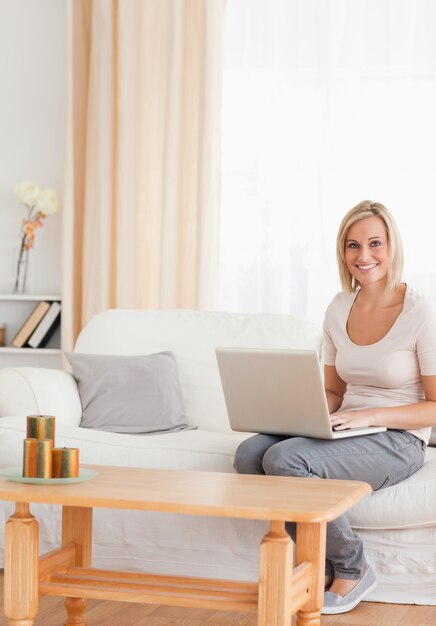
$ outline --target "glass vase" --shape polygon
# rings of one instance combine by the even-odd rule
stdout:
[[[27,279],[28,271],[29,253],[29,249],[21,247],[17,256],[16,261],[15,272],[15,276],[13,290],[13,294],[23,294],[27,293]]]

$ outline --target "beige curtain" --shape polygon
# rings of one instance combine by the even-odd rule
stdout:
[[[221,43],[224,0],[69,0],[70,41],[69,45],[67,144],[63,260],[63,348],[71,349],[79,331],[93,315],[107,308],[214,308],[217,282],[219,183],[219,142],[221,83]]]

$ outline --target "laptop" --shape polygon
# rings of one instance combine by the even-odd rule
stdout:
[[[315,350],[292,350],[229,348],[216,348],[216,354],[231,430],[247,432],[309,437],[325,439],[334,439],[371,434],[386,431],[385,426],[355,428],[339,431],[332,430],[319,359]]]

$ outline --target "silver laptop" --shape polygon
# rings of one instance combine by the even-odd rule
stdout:
[[[386,427],[370,427],[333,431],[330,420],[320,365],[317,352],[312,350],[291,350],[216,348],[216,354],[230,425],[233,430],[238,431],[331,439],[362,435],[385,431]]]

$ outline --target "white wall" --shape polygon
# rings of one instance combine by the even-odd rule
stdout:
[[[24,208],[16,203],[13,190],[16,183],[25,180],[31,180],[43,187],[52,187],[57,191],[62,204],[66,88],[67,14],[67,0],[0,0],[0,292],[7,293],[12,291],[12,284],[15,268],[15,258],[19,245],[19,232],[22,219],[25,215]],[[30,253],[28,280],[30,293],[60,293],[60,278],[61,214],[47,216],[43,228],[36,232],[35,247]]]

